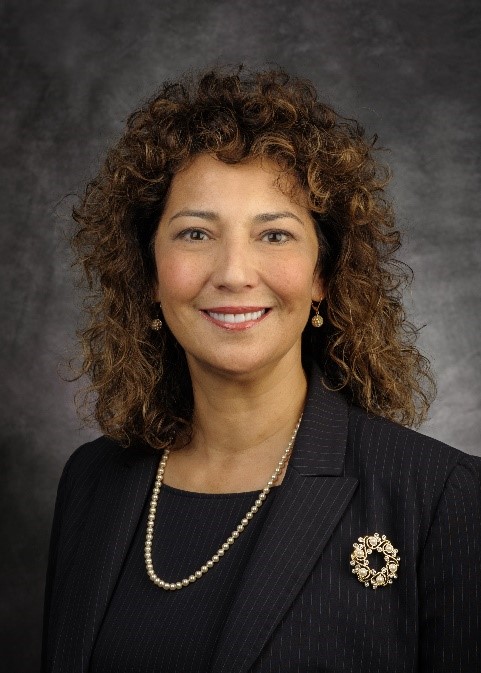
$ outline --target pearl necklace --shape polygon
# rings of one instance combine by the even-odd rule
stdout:
[[[165,468],[170,450],[165,448],[158,468],[151,499],[148,517],[144,555],[147,574],[154,584],[165,590],[175,590],[182,589],[200,578],[221,559],[243,531],[262,505],[273,486],[279,477],[289,457],[302,419],[301,415],[285,451],[274,472],[264,488],[259,494],[254,504],[224,543],[204,565],[188,577],[176,582],[168,582],[161,579],[157,576],[153,568],[152,555],[153,534],[158,498],[163,479]]]

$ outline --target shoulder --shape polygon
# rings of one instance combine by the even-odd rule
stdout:
[[[108,437],[102,436],[92,441],[84,444],[75,450],[65,464],[58,486],[55,509],[55,517],[59,522],[67,526],[73,523],[74,527],[82,524],[96,499],[96,493],[100,489],[104,492],[109,485],[115,489],[120,482],[130,474],[129,467],[138,462],[143,463],[148,455],[148,463],[150,467],[154,450],[146,446],[133,444],[127,447]]]
[[[96,439],[81,445],[70,455],[63,469],[62,478],[67,478],[77,477],[91,473],[96,473],[110,463],[121,460],[125,450],[118,442],[105,436],[101,436]]]
[[[349,413],[349,423],[345,469],[346,475],[358,477],[364,498],[378,508],[389,508],[405,519],[417,520],[422,531],[426,532],[441,501],[456,502],[456,493],[461,493],[474,509],[479,510],[481,502],[481,458],[469,455],[439,441],[380,417],[370,415],[360,408],[352,406]]]
[[[71,454],[64,467],[60,481],[59,488],[69,492],[73,487],[77,490],[86,490],[95,487],[101,477],[109,474],[112,470],[120,465],[130,465],[134,462],[152,454],[154,450],[143,445],[134,445],[124,446],[117,441],[106,436],[101,436],[80,446]]]
[[[455,466],[462,465],[479,477],[481,476],[481,458],[467,454],[440,441],[381,417],[369,414],[356,406],[350,406],[349,420],[348,443],[363,461],[378,469],[391,463],[408,470],[426,470],[433,474],[441,473],[449,474]]]

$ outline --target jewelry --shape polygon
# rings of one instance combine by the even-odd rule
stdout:
[[[150,326],[153,331],[160,331],[163,325],[163,323],[161,319],[157,317],[158,318],[153,319],[151,322]],[[159,302],[158,306],[160,312],[161,306],[161,305]]]
[[[322,326],[324,321],[322,316],[319,313],[319,308],[322,301],[322,300],[318,302],[317,307],[314,304],[314,302],[311,302],[311,306],[314,311],[315,311],[315,315],[311,318],[311,324],[316,328],[318,328]]]
[[[151,498],[148,519],[144,555],[147,573],[150,579],[159,587],[166,590],[173,590],[182,589],[200,578],[220,560],[244,530],[266,499],[272,487],[279,477],[289,457],[302,419],[302,414],[297,423],[288,445],[281,458],[274,472],[264,488],[259,494],[254,504],[224,543],[204,565],[188,577],[176,582],[168,582],[161,579],[157,576],[153,568],[152,555],[153,534],[158,498],[163,479],[165,468],[170,450],[165,448],[158,469]]]
[[[356,574],[359,581],[367,587],[371,584],[374,589],[387,584],[392,584],[392,580],[397,578],[397,573],[399,565],[400,559],[397,555],[398,551],[386,537],[385,535],[380,536],[377,532],[372,535],[368,535],[358,538],[358,543],[353,543],[354,550],[351,554],[351,560],[350,565],[353,566],[352,573]],[[370,568],[367,556],[371,554],[374,551],[384,554],[385,565],[380,571]]]

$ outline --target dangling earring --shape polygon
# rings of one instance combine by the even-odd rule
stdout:
[[[160,331],[162,328],[163,324],[162,320],[158,317],[152,320],[150,326],[153,331]],[[159,307],[159,312],[161,308],[161,306],[160,302],[158,305]]]
[[[312,308],[315,312],[314,316],[311,319],[311,324],[316,328],[320,328],[323,324],[324,321],[322,316],[319,313],[319,308],[322,300],[318,302],[317,307],[314,304],[314,302],[311,302],[311,306]]]

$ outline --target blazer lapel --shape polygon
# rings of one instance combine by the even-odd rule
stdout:
[[[75,619],[63,620],[56,628],[51,642],[56,644],[51,660],[51,673],[86,673],[94,643],[124,560],[132,540],[153,481],[157,464],[158,452],[150,452],[139,449],[127,449],[111,463],[101,474],[76,551],[75,561],[58,591],[55,602],[62,605],[62,613],[75,614]]]
[[[213,660],[212,673],[244,673],[250,669],[270,636],[300,591],[324,548],[356,489],[358,480],[342,476],[348,429],[348,405],[339,394],[328,390],[323,386],[319,370],[313,367],[308,399],[290,463],[281,488],[277,492],[262,532],[242,579],[236,599],[230,611]]]

